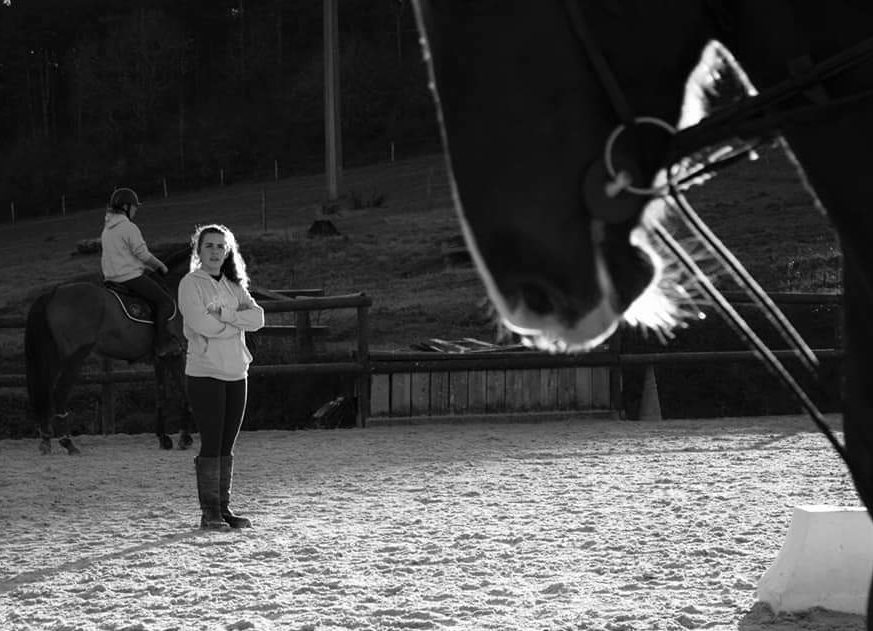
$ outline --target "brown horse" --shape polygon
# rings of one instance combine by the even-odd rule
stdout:
[[[666,251],[690,268],[659,214],[667,212],[691,222],[681,194],[683,185],[720,165],[714,147],[730,142],[732,158],[765,140],[784,142],[838,234],[843,255],[846,346],[844,416],[846,461],[863,504],[873,510],[873,326],[868,322],[873,309],[873,214],[864,208],[873,195],[869,164],[873,125],[873,4],[862,0],[799,1],[720,0],[414,0],[436,100],[458,211],[467,242],[491,297],[507,326],[543,349],[588,350],[608,337],[622,319],[667,331],[681,319],[682,306],[674,303],[689,293],[664,274]],[[721,110],[706,111],[704,98],[726,74],[741,88]],[[688,277],[705,284],[706,275],[692,269]],[[868,626],[873,630],[873,603],[868,603]]]
[[[162,448],[172,448],[172,441],[166,433],[164,408],[168,395],[168,386],[172,381],[184,395],[182,380],[183,358],[179,355],[153,360],[154,327],[147,314],[131,315],[116,294],[101,285],[85,282],[73,282],[60,285],[35,300],[28,313],[25,334],[27,388],[31,411],[38,425],[41,452],[50,453],[55,419],[65,420],[65,430],[59,442],[71,455],[79,451],[70,438],[70,414],[66,406],[71,389],[77,380],[83,361],[93,353],[103,357],[133,362],[153,362],[155,371],[156,385],[155,431]],[[163,257],[169,271],[165,278],[155,277],[174,297],[181,277],[188,271],[190,249],[186,248]],[[185,449],[193,443],[190,434],[191,419],[186,404],[181,414],[182,422],[179,447]],[[183,340],[181,315],[177,312],[169,323],[169,329],[178,339]],[[135,306],[143,307],[142,299],[138,299]]]

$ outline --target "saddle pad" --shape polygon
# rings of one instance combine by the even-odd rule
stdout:
[[[153,309],[149,303],[140,297],[127,293],[123,293],[104,285],[104,289],[112,294],[118,301],[126,317],[135,322],[147,324],[154,324],[154,316]]]

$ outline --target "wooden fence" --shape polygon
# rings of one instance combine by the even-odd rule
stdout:
[[[256,334],[276,336],[294,336],[308,361],[290,364],[251,366],[251,375],[347,375],[355,377],[359,427],[367,424],[368,419],[403,419],[480,414],[506,415],[521,412],[583,411],[586,415],[623,416],[621,371],[624,367],[707,362],[750,362],[759,360],[752,351],[721,351],[622,353],[620,335],[596,351],[577,355],[556,355],[526,351],[473,353],[383,352],[369,350],[368,313],[372,300],[363,294],[323,297],[318,290],[257,290],[256,296],[267,313],[296,312],[295,325],[269,325]],[[308,316],[312,310],[352,308],[357,310],[357,347],[340,360],[315,353],[314,340],[328,332],[322,327],[312,326]],[[153,374],[147,370],[106,370],[84,374],[83,383],[101,383],[110,402],[103,407],[111,411],[112,384],[147,379]],[[778,304],[838,304],[842,297],[832,294],[771,294]],[[0,387],[20,387],[26,384],[24,375],[0,375]],[[816,349],[816,354],[823,359],[840,358],[843,352],[837,348]],[[0,327],[23,326],[21,320],[0,319]],[[782,360],[791,360],[793,352],[780,350],[773,353]],[[103,432],[113,431],[114,419],[104,418]],[[733,303],[746,302],[745,295],[726,294]]]
[[[348,361],[306,362],[290,364],[253,366],[250,370],[251,375],[335,374],[355,375],[359,404],[358,426],[366,424],[366,414],[369,408],[368,321],[368,311],[372,303],[371,298],[361,293],[326,297],[318,296],[323,290],[253,290],[252,294],[261,299],[259,303],[266,313],[282,313],[295,312],[298,316],[294,325],[267,325],[252,335],[293,336],[307,358],[313,357],[314,339],[326,333],[326,327],[311,326],[308,314],[313,311],[336,309],[355,309],[357,317],[357,351]],[[138,382],[153,378],[153,371],[149,369],[136,369],[114,370],[111,361],[103,359],[101,371],[82,372],[80,383],[101,385],[102,433],[114,433],[114,384]],[[0,387],[26,387],[26,376],[20,374],[0,375]],[[0,318],[0,328],[25,328],[26,322],[20,318]]]

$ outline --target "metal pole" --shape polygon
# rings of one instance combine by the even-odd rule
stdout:
[[[325,89],[325,161],[328,201],[338,200],[341,181],[342,156],[341,151],[341,128],[339,94],[340,88],[337,0],[324,0],[324,29]]]

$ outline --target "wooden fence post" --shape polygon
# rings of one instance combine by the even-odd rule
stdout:
[[[301,360],[305,361],[311,358],[314,354],[314,340],[311,325],[310,312],[306,310],[295,311],[296,339],[295,339],[297,350]]]
[[[261,214],[262,232],[266,232],[267,230],[266,202],[266,193],[264,188],[262,188],[261,193]]]
[[[358,361],[361,365],[361,371],[358,378],[358,404],[357,427],[366,427],[370,405],[370,369],[368,343],[368,306],[358,306],[357,311],[358,327],[358,347],[357,351]]]
[[[102,416],[102,432],[104,435],[109,434],[114,434],[116,429],[115,424],[115,409],[114,384],[108,379],[101,384]],[[102,365],[105,376],[109,376],[112,372],[112,360],[108,358],[103,358]]]
[[[15,208],[14,201],[11,201],[10,203],[11,219],[11,223],[14,224],[15,222]]]
[[[610,407],[617,412],[619,419],[624,420],[627,418],[623,397],[623,375],[621,362],[622,344],[622,335],[620,326],[613,335],[609,342],[610,350],[616,357],[616,364],[609,369]]]
[[[163,179],[162,177],[163,197],[165,198],[169,197],[168,196],[168,189],[166,177],[164,177]]]

